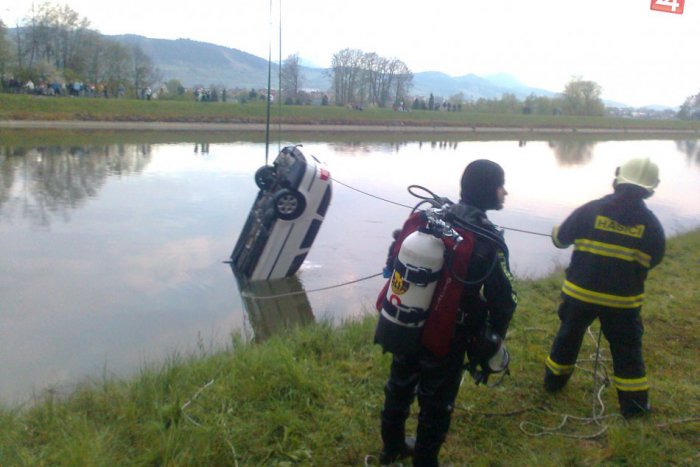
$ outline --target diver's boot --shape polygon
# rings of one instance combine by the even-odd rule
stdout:
[[[415,438],[411,437],[405,437],[403,446],[393,450],[387,449],[386,444],[379,456],[380,465],[385,466],[390,465],[408,457],[413,457],[415,450]]]

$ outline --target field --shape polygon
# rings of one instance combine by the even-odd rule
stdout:
[[[273,104],[270,110],[271,124],[303,125],[361,125],[401,128],[456,128],[466,131],[474,131],[478,129],[512,129],[578,131],[596,130],[628,132],[649,131],[695,133],[700,131],[700,122],[696,121],[630,119],[606,117],[585,117],[529,115],[481,114],[474,113],[420,110],[408,112],[397,112],[390,109],[370,108],[361,110],[332,106],[284,106]],[[151,100],[54,97],[23,95],[0,94],[0,121],[36,121],[167,122],[225,124],[266,124],[267,108],[264,102],[257,101],[248,103]]]

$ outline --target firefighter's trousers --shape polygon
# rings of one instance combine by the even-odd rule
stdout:
[[[574,371],[576,362],[586,331],[595,319],[599,319],[602,332],[609,344],[613,363],[614,376],[613,383],[617,391],[621,412],[626,418],[649,411],[648,394],[649,389],[642,352],[642,338],[644,330],[639,308],[635,309],[618,309],[585,304],[564,299],[558,310],[560,326],[551,348],[549,356],[546,360],[545,387],[548,391],[557,391],[564,387]]]

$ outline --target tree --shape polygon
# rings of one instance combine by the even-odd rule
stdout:
[[[368,104],[385,107],[391,104],[398,104],[407,100],[413,77],[407,66],[401,60],[384,58],[374,53],[366,53],[356,49],[344,49],[334,55],[332,61],[331,76],[335,99],[337,105],[361,105]]]
[[[386,107],[390,102],[395,105],[405,100],[412,80],[412,74],[406,65],[401,60],[383,58],[374,53],[364,55],[364,62],[369,93],[368,98],[370,104],[374,104],[380,107]]]
[[[602,89],[596,82],[583,80],[579,77],[574,77],[566,86],[563,94],[564,100],[564,113],[571,115],[599,116],[604,114],[605,107],[600,97]]]
[[[185,89],[180,80],[175,79],[171,79],[165,83],[166,88],[169,96],[174,97],[181,96],[185,94]],[[223,94],[225,97],[225,89]]]
[[[300,103],[299,93],[302,86],[302,77],[300,69],[300,57],[296,54],[291,55],[283,62],[281,79],[282,83],[282,92],[284,102]]]
[[[13,57],[12,46],[11,42],[7,39],[7,29],[1,19],[0,22],[0,80],[3,80],[7,71],[10,69]]]
[[[700,119],[700,93],[688,97],[681,106],[678,114],[678,118],[688,120],[695,120]]]
[[[448,98],[448,102],[454,110],[461,109],[463,104],[465,100],[465,97],[463,92],[458,92]]]
[[[523,104],[523,113],[528,113],[542,115],[551,115],[555,113],[555,109],[563,107],[560,100],[543,96],[537,96],[531,93],[525,100]]]
[[[23,82],[31,79],[35,82],[56,83],[83,82],[106,94],[124,95],[127,90],[142,89],[153,85],[160,79],[158,70],[154,68],[151,59],[138,48],[128,48],[104,36],[97,31],[89,29],[89,21],[67,6],[59,6],[46,2],[37,6],[33,5],[26,17],[18,23],[12,38],[15,52],[10,65],[16,78]],[[4,35],[0,33],[0,72],[3,72],[2,41]]]
[[[363,52],[357,49],[348,49],[346,48],[333,55],[332,60],[331,72],[332,76],[332,85],[335,95],[335,99],[336,105],[345,105],[350,104],[361,105],[363,101],[360,91],[359,84],[361,80]]]
[[[17,38],[19,67],[31,69],[44,62],[61,71],[69,69],[79,74],[84,72],[83,55],[79,53],[81,44],[85,43],[84,37],[89,25],[89,20],[79,17],[79,14],[66,5],[60,6],[54,5],[49,2],[44,2],[37,7],[32,6],[29,17],[24,19],[24,26],[21,30],[21,37]]]
[[[130,82],[129,78],[130,74],[129,64],[130,60],[129,52],[126,48],[115,42],[108,42],[105,46],[102,54],[105,66],[101,75],[109,94],[119,97],[123,97]]]
[[[401,61],[396,61],[394,64],[394,74],[395,104],[405,103],[409,98],[410,91],[413,85],[413,74],[405,63]]]
[[[141,48],[137,46],[131,47],[131,60],[132,82],[138,97],[142,91],[155,85],[160,79],[160,73],[153,65],[151,58],[143,52]]]

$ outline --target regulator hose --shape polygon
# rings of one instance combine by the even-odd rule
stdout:
[[[453,214],[448,212],[436,212],[439,210],[455,204],[448,198],[439,196],[427,188],[419,185],[409,185],[408,192],[415,197],[421,200],[412,210],[414,214],[423,204],[430,204],[434,209],[433,213],[449,226],[455,226],[470,232],[476,236],[489,242],[502,251],[506,258],[509,256],[508,248],[501,236],[495,232],[485,228],[466,221],[457,217]],[[454,271],[454,255],[448,255],[448,268],[454,277],[461,283],[465,285],[475,285],[484,281],[493,271],[498,261],[498,254],[496,253],[493,258],[489,267],[484,275],[478,279],[472,280],[467,280],[458,276]],[[419,190],[428,194],[429,196],[418,194]]]

